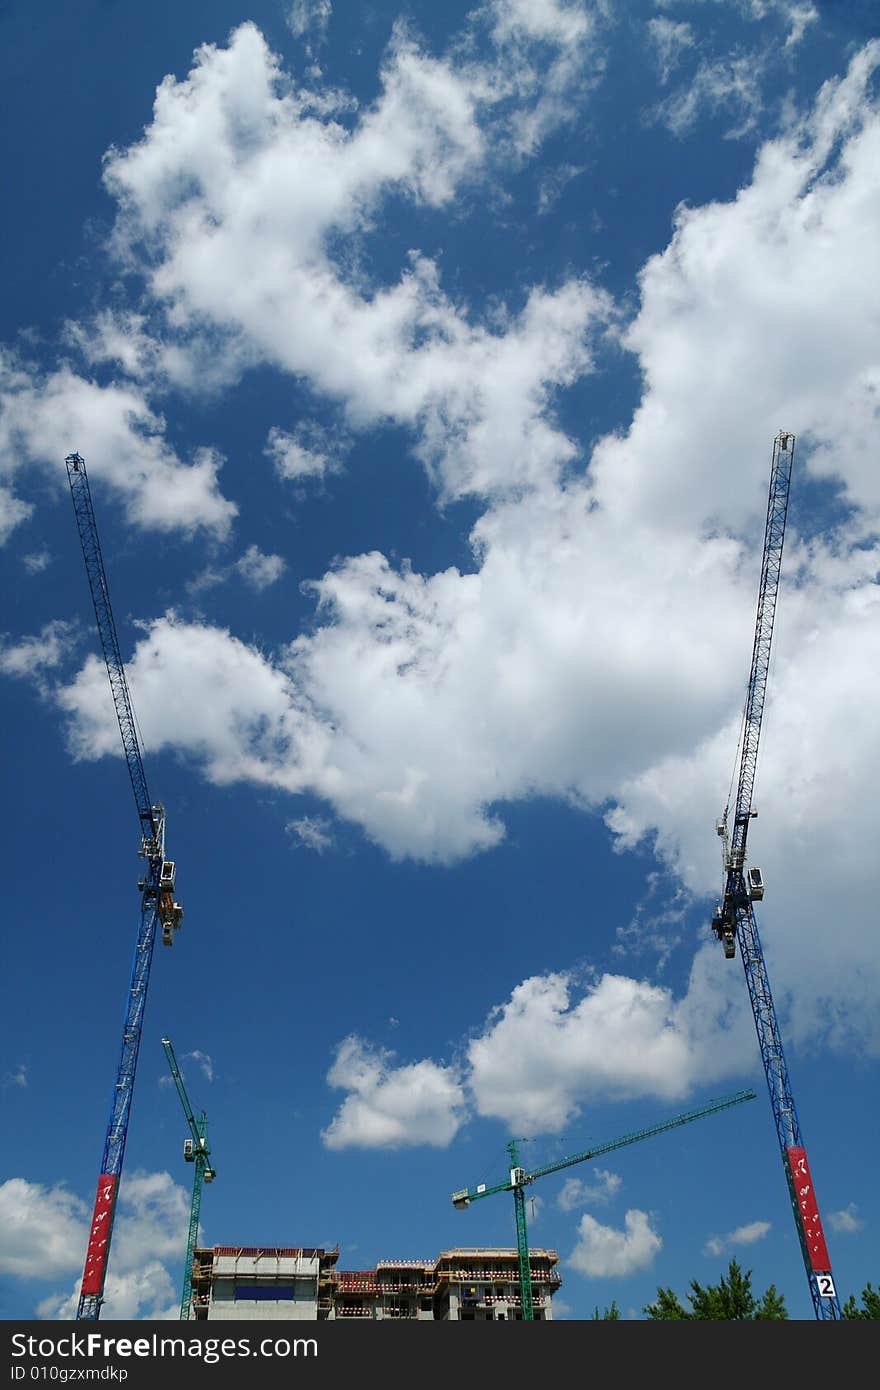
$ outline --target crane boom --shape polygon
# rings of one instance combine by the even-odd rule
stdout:
[[[98,629],[121,735],[122,743],[143,833],[147,837],[157,839],[159,829],[156,812],[149,794],[138,738],[134,714],[119,645],[84,459],[77,452],[66,457],[68,477]]]
[[[139,745],[134,714],[118,640],[84,458],[75,452],[65,458],[71,494],[98,628],[141,829],[140,854],[146,866],[138,885],[141,893],[140,919],[126,997],[121,1048],[114,1083],[76,1318],[96,1321],[100,1316],[120,1177],[122,1168],[157,925],[161,920],[165,944],[171,944],[173,930],[179,927],[184,911],[174,899],[175,864],[165,859],[165,814],[163,806],[150,798]]]
[[[176,1059],[172,1045],[169,1039],[162,1039],[162,1043],[175,1085],[183,1107],[185,1116],[194,1142],[198,1145],[201,1137]]]
[[[179,1320],[189,1320],[192,1315],[191,1284],[192,1259],[198,1233],[203,1182],[212,1183],[217,1172],[209,1163],[210,1151],[207,1141],[207,1119],[204,1110],[198,1120],[194,1116],[170,1039],[163,1039],[162,1043],[192,1137],[191,1144],[185,1143],[184,1152],[186,1160],[194,1162],[194,1174],[181,1295]]]
[[[525,1187],[536,1180],[584,1161],[624,1147],[742,1103],[757,1098],[753,1089],[745,1089],[724,1097],[708,1101],[703,1105],[646,1128],[631,1132],[528,1172],[519,1165],[518,1140],[512,1139],[507,1146],[511,1163],[509,1181],[489,1187],[483,1183],[474,1188],[461,1190],[452,1194],[453,1205],[458,1210],[465,1210],[473,1200],[512,1190],[514,1197],[523,1320],[534,1320],[534,1311],[525,1209]]]
[[[760,869],[745,870],[748,826],[756,814],[752,801],[783,552],[795,439],[790,432],[779,432],[774,442],[752,658],[744,715],[738,786],[732,828],[728,824],[729,805],[715,827],[723,842],[724,881],[722,902],[717,906],[711,924],[728,958],[734,957],[738,941],[788,1187],[816,1318],[820,1320],[840,1320],[841,1312],[800,1127],[753,906],[765,893]]]

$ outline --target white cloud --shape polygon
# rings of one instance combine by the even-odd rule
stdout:
[[[580,1206],[609,1202],[618,1192],[623,1181],[618,1175],[606,1170],[594,1168],[596,1182],[590,1183],[573,1177],[566,1180],[557,1198],[557,1204],[562,1211],[570,1211]]]
[[[173,1298],[179,1281],[165,1268],[168,1261],[182,1265],[188,1231],[189,1195],[164,1172],[151,1173],[135,1170],[121,1180],[101,1319],[172,1318],[178,1315],[179,1302]],[[37,1310],[39,1317],[69,1320],[75,1318],[88,1235],[91,1207],[62,1185],[50,1187],[15,1177],[0,1185],[0,1271],[15,1278],[44,1280],[78,1271],[78,1278],[68,1293],[55,1292],[40,1302]]]
[[[847,1234],[855,1233],[863,1228],[864,1222],[858,1214],[858,1209],[854,1203],[850,1203],[846,1208],[829,1214],[829,1222],[835,1232]]]
[[[211,1056],[204,1052],[199,1050],[194,1050],[184,1054],[184,1060],[191,1059],[196,1062],[205,1078],[209,1083],[213,1081],[214,1077],[213,1062]]]
[[[147,529],[190,532],[203,527],[222,537],[227,533],[237,508],[219,494],[217,478],[222,460],[216,451],[206,448],[196,450],[191,464],[183,464],[163,438],[164,420],[153,411],[141,387],[131,382],[116,382],[103,386],[78,375],[67,365],[44,375],[0,351],[0,471],[8,474],[25,465],[38,465],[59,480],[65,479],[64,458],[81,447],[92,479],[111,486],[123,502],[129,522]]]
[[[593,18],[583,0],[490,0],[489,11],[494,21],[494,36],[502,41],[524,35],[560,47],[577,44],[592,31]]]
[[[576,987],[570,978],[560,974],[529,978],[513,990],[509,1001],[491,1011],[481,1033],[475,1033],[463,1048],[463,1061],[457,1074],[428,1060],[417,1064],[425,1076],[444,1077],[444,1097],[453,1081],[460,1101],[466,1097],[469,1110],[502,1121],[509,1130],[532,1136],[570,1128],[592,1097],[615,1101],[649,1095],[680,1102],[699,1088],[754,1070],[754,1027],[740,979],[729,971],[720,952],[706,945],[696,955],[687,992],[678,1000],[666,989],[620,976],[604,975],[586,989]],[[331,1085],[345,1084],[353,1093],[330,1128],[335,1137],[355,1129],[378,1144],[389,1129],[376,1098],[392,1075],[400,1084],[394,1094],[407,1104],[415,1091],[413,1068],[389,1069],[389,1054],[359,1039],[347,1039],[340,1047],[338,1068],[330,1074]],[[558,1202],[564,1209],[612,1198],[621,1184],[618,1176],[597,1168],[595,1185],[571,1178],[563,1188]],[[724,1123],[728,1107],[681,1122]],[[702,1107],[680,1104],[657,1123],[664,1123]],[[423,1137],[414,1126],[411,1142],[437,1142]],[[466,1118],[456,1111],[452,1134]]]
[[[785,43],[786,49],[791,49],[799,44],[809,26],[817,22],[820,17],[818,8],[808,0],[808,3],[788,3],[785,7],[790,28]]]
[[[474,571],[420,575],[375,553],[347,558],[315,583],[319,624],[275,655],[253,650],[225,631],[166,617],[152,625],[128,669],[148,742],[200,758],[214,781],[244,780],[321,797],[393,856],[447,863],[500,842],[504,802],[545,794],[604,814],[621,850],[645,841],[693,900],[717,890],[721,871],[712,826],[730,779],[751,643],[771,441],[781,427],[798,433],[794,497],[805,479],[825,478],[850,508],[850,519],[820,539],[805,539],[814,517],[792,511],[757,792],[761,815],[750,833],[750,852],[768,877],[766,957],[789,991],[776,997],[791,1042],[880,1051],[878,944],[860,929],[874,892],[870,863],[851,834],[851,806],[859,805],[865,842],[877,838],[880,733],[864,695],[880,665],[876,530],[880,513],[875,411],[880,370],[872,325],[880,314],[876,261],[880,119],[869,89],[880,42],[856,52],[846,76],[825,85],[810,112],[760,149],[751,179],[732,200],[679,210],[669,246],[643,267],[640,308],[622,339],[643,373],[643,397],[628,430],[601,439],[581,477],[574,444],[552,423],[551,388],[589,369],[585,325],[609,316],[586,284],[534,293],[502,329],[477,325],[442,295],[435,269],[418,259],[394,288],[365,299],[324,257],[323,230],[361,226],[348,155],[385,123],[402,82],[448,82],[400,39],[389,55],[385,95],[351,135],[300,117],[258,33],[245,25],[226,50],[206,49],[186,84],[166,83],[145,142],[111,162],[125,230],[158,236],[162,282],[181,313],[218,311],[231,278],[210,262],[215,250],[227,270],[249,235],[248,209],[266,210],[275,270],[292,234],[329,295],[314,321],[260,298],[251,276],[231,276],[257,298],[229,306],[240,331],[288,369],[304,370],[360,424],[388,418],[419,425],[418,448],[445,496],[479,493],[486,507],[472,534]],[[656,1002],[652,1049],[614,1083],[667,1096],[730,1074],[693,1040],[711,1041],[740,982],[707,952],[699,952],[686,995]],[[575,1065],[592,1011],[556,1002],[541,1022],[566,1044],[540,1118],[568,1113],[602,1078]],[[63,697],[80,755],[118,754],[118,738],[101,668],[89,662]],[[413,148],[397,166],[382,144],[368,196],[403,179],[411,197],[420,178]],[[316,181],[304,206],[280,204],[289,149],[300,151]],[[227,180],[230,128],[252,132],[238,164],[252,201]],[[462,101],[453,149],[464,150],[478,105]],[[181,204],[171,177],[191,165],[193,201]],[[828,897],[838,904],[840,928],[831,942],[822,919]],[[618,987],[620,1007],[649,997],[634,979]],[[198,239],[204,210],[219,218],[208,249]],[[507,1115],[513,1103],[492,1097],[492,1067],[486,1071],[486,1103]],[[822,864],[824,897],[800,891]],[[419,137],[426,160],[439,128],[433,119]],[[549,987],[524,982],[532,1012]],[[207,253],[189,266],[176,259],[190,245]],[[417,196],[442,202],[442,189],[426,183]],[[753,1038],[734,1049],[740,1063],[752,1056]],[[534,1095],[528,1050],[522,1067]]]
[[[327,474],[341,471],[340,455],[345,451],[345,443],[331,432],[314,425],[303,425],[291,434],[274,426],[269,432],[264,452],[274,463],[278,476],[285,480],[298,481],[307,478],[322,478]]]
[[[479,1114],[501,1118],[508,1126],[533,1133],[559,1131],[568,1126],[591,1096],[620,1099],[654,1095],[678,1101],[709,1077],[713,1082],[748,1065],[750,1049],[744,1014],[737,1004],[725,1005],[731,984],[717,968],[717,955],[698,955],[690,995],[677,1002],[667,989],[607,973],[577,997],[571,979],[559,974],[530,978],[514,989],[508,1002],[490,1013],[483,1033],[468,1044],[469,1082]],[[727,1027],[729,1033],[723,1059],[707,1054],[707,1041]],[[717,994],[706,988],[705,971],[711,973]]]
[[[432,59],[398,26],[382,69],[383,94],[349,132],[332,120],[320,122],[293,90],[255,25],[245,24],[234,32],[226,50],[204,45],[186,82],[166,78],[157,96],[153,121],[140,145],[110,154],[104,177],[121,207],[115,242],[128,260],[150,255],[143,269],[155,299],[166,306],[176,333],[209,322],[241,343],[242,360],[263,360],[294,374],[341,405],[352,429],[392,421],[416,431],[417,453],[448,495],[518,486],[566,463],[573,447],[548,417],[551,392],[591,369],[590,341],[611,313],[608,298],[581,281],[533,291],[520,311],[497,315],[491,327],[475,322],[443,293],[436,265],[413,250],[394,284],[374,288],[331,258],[329,238],[367,233],[384,197],[393,192],[437,208],[450,201],[461,182],[482,177],[486,160],[500,158],[498,137],[489,144],[481,118],[513,93],[523,122],[515,139],[532,146],[561,114],[556,109],[581,58],[565,48],[556,88],[524,62],[529,42],[562,44],[566,34],[585,35],[589,26],[582,8],[549,6],[497,10],[497,43],[515,47],[488,70],[465,58]],[[275,430],[268,445],[281,471],[298,475],[322,471],[325,452]]]
[[[0,636],[0,673],[13,677],[33,679],[40,690],[46,690],[45,673],[58,667],[71,653],[76,641],[76,627],[72,624],[59,619],[45,625],[39,634],[27,636],[13,642],[5,635]]]
[[[763,106],[762,84],[768,58],[756,51],[700,61],[695,71],[682,86],[654,108],[653,116],[667,126],[674,135],[681,137],[689,133],[706,110],[715,115],[724,112],[732,112],[736,123],[725,133],[725,138],[740,138],[754,129]],[[661,46],[661,59],[664,75],[668,75],[675,55],[672,50],[666,58]]]
[[[656,50],[661,76],[661,82],[665,84],[680,60],[683,51],[693,46],[695,41],[691,24],[684,22],[678,22],[662,17],[654,17],[647,22],[648,37]]]
[[[539,215],[544,215],[551,209],[558,200],[566,186],[585,172],[585,166],[579,166],[568,164],[563,164],[544,173],[541,177],[539,188],[538,209]]]
[[[286,570],[286,563],[280,555],[263,553],[257,546],[252,544],[235,564],[235,568],[248,585],[256,590],[261,591],[276,582]]]
[[[6,1073],[3,1078],[1,1085],[3,1090],[13,1087],[20,1089],[28,1088],[28,1066],[24,1063],[19,1063],[13,1070]]]
[[[753,1221],[734,1230],[723,1236],[715,1236],[708,1239],[705,1245],[703,1253],[717,1258],[733,1247],[749,1246],[765,1238],[771,1228],[771,1223],[764,1221]]]
[[[662,1247],[662,1239],[652,1227],[649,1215],[637,1209],[631,1209],[626,1213],[624,1230],[603,1226],[587,1213],[582,1216],[578,1228],[578,1241],[568,1260],[571,1267],[584,1276],[592,1278],[622,1278],[650,1267]]]
[[[287,18],[287,23],[294,37],[301,38],[308,36],[310,41],[320,42],[325,36],[332,12],[332,0],[293,0]]]
[[[325,818],[305,816],[287,823],[285,829],[296,838],[300,845],[321,854],[327,849],[332,847],[334,842],[330,828],[332,823]]]
[[[23,557],[23,565],[28,573],[34,575],[42,572],[47,568],[51,561],[51,556],[47,550],[28,554]]]
[[[464,1118],[464,1095],[454,1070],[429,1061],[395,1067],[391,1065],[393,1054],[383,1049],[374,1049],[358,1037],[350,1036],[341,1043],[327,1078],[330,1085],[349,1092],[327,1129],[321,1132],[323,1141],[331,1150],[352,1147],[393,1149],[420,1144],[446,1148],[456,1134]]]
[[[10,1178],[0,1185],[0,1271],[13,1277],[28,1278],[51,1278],[81,1267],[85,1253],[88,1231],[88,1211],[84,1202],[62,1186],[48,1187],[19,1178]]]
[[[4,544],[14,529],[28,518],[33,513],[33,506],[16,497],[10,488],[0,485],[0,545]]]
[[[105,1288],[105,1299],[101,1311],[101,1322],[141,1320],[149,1321],[174,1320],[179,1317],[179,1296],[173,1279],[167,1268],[158,1261],[145,1255],[139,1266],[121,1273],[108,1272]],[[38,1317],[54,1321],[71,1321],[76,1318],[79,1298],[79,1283],[65,1295],[52,1294],[40,1301],[36,1309]]]
[[[220,784],[251,777],[265,784],[277,779],[293,787],[300,781],[295,768],[285,769],[285,761],[298,729],[307,740],[306,724],[293,707],[288,680],[257,652],[223,631],[180,622],[172,614],[153,624],[126,664],[128,681],[146,743],[155,750],[167,745],[205,756],[208,776]],[[59,694],[60,706],[71,716],[70,745],[75,757],[121,756],[114,712],[103,665],[95,656],[89,657],[73,683]],[[189,670],[189,676],[172,695],[169,685],[169,672]]]

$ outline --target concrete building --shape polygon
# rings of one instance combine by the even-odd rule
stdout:
[[[291,1247],[219,1247],[195,1249],[192,1274],[193,1314],[196,1319],[258,1320],[408,1319],[421,1320],[522,1320],[517,1251],[509,1248],[457,1248],[442,1252],[436,1260],[380,1260],[374,1269],[355,1271],[337,1270],[338,1250]],[[552,1320],[552,1298],[560,1286],[557,1251],[533,1248],[530,1252],[535,1320]]]

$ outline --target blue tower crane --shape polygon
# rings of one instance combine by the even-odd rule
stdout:
[[[65,457],[68,479],[98,628],[141,829],[140,854],[146,865],[138,884],[141,895],[140,921],[124,1011],[122,1044],[112,1095],[76,1319],[98,1320],[102,1304],[119,1182],[121,1173],[157,925],[161,922],[164,944],[171,945],[184,911],[174,897],[176,871],[174,862],[165,859],[165,813],[162,804],[151,801],[143,767],[134,714],[119,645],[84,459],[76,452]]]
[[[733,958],[739,945],[781,1153],[816,1319],[840,1320],[841,1314],[808,1161],[800,1129],[779,1027],[752,903],[764,899],[764,881],[760,868],[745,869],[748,826],[757,813],[752,802],[781,569],[795,442],[794,434],[780,431],[774,442],[752,658],[743,719],[738,784],[732,826],[729,820],[729,802],[715,828],[723,843],[724,884],[722,901],[716,908],[711,924],[727,958]]]
[[[194,1164],[193,1183],[179,1316],[180,1320],[189,1320],[192,1316],[192,1300],[191,1291],[193,1254],[198,1233],[203,1184],[213,1182],[217,1172],[209,1162],[210,1150],[207,1140],[207,1118],[204,1110],[196,1119],[189,1100],[171,1041],[165,1037],[162,1043],[192,1137],[184,1142],[184,1159]]]

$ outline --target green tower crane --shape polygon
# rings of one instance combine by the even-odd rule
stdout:
[[[180,1304],[179,1320],[186,1320],[192,1317],[191,1276],[193,1253],[198,1233],[201,1199],[203,1183],[212,1183],[217,1172],[209,1163],[210,1151],[207,1140],[207,1116],[203,1110],[198,1120],[194,1116],[170,1040],[163,1038],[162,1043],[177,1090],[180,1097],[192,1137],[184,1141],[184,1156],[187,1162],[194,1162],[194,1172],[188,1234]]]
[[[718,1099],[708,1101],[704,1105],[654,1125],[599,1144],[588,1150],[561,1159],[529,1172],[520,1166],[518,1144],[526,1141],[513,1139],[507,1145],[511,1163],[509,1181],[492,1186],[481,1184],[471,1189],[464,1189],[451,1194],[455,1210],[465,1210],[472,1201],[502,1192],[513,1191],[514,1198],[523,1320],[535,1320],[525,1207],[525,1188],[537,1179],[590,1159],[756,1098],[754,1090],[746,1089]]]

